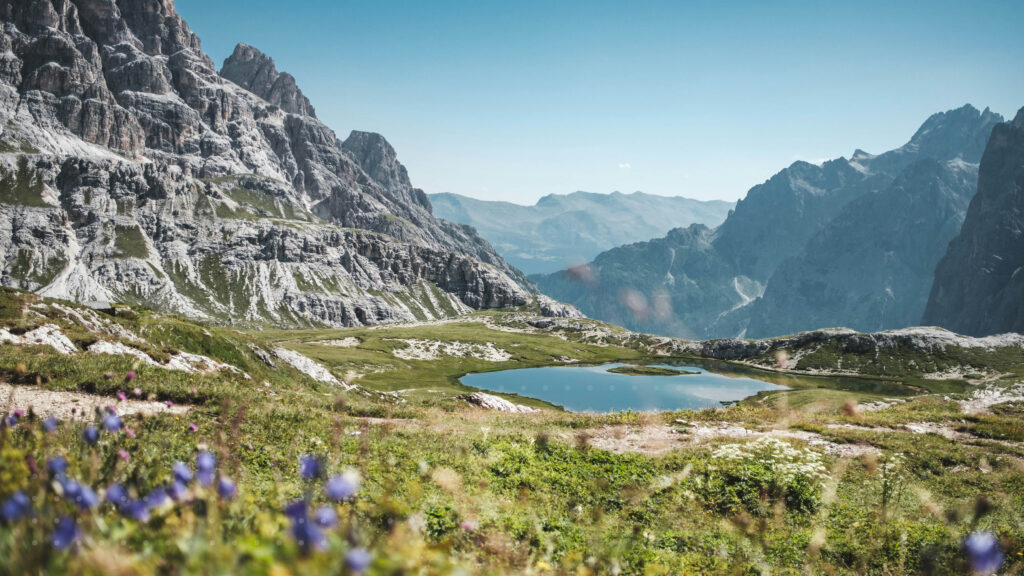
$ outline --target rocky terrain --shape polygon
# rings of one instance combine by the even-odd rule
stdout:
[[[1013,121],[996,126],[981,162],[977,193],[971,202],[960,234],[949,244],[947,252],[938,266],[923,322],[943,326],[962,333],[980,336],[1008,332],[1024,332],[1024,228],[1024,108]]]
[[[522,305],[529,301],[528,282],[469,227],[435,219],[427,196],[412,185],[392,146],[379,134],[353,132],[344,142],[316,118],[314,109],[290,75],[278,72],[272,60],[251,46],[239,45],[219,72],[169,0],[44,0],[28,2],[7,0],[0,3],[0,283],[81,302],[108,301],[135,303],[217,321],[245,324],[346,326],[442,317],[480,308]]]
[[[818,165],[798,161],[748,192],[721,226],[714,229],[699,225],[671,231],[666,237],[608,250],[586,265],[553,274],[531,277],[547,295],[574,305],[589,316],[641,331],[697,339],[745,335],[770,336],[833,325],[848,325],[868,331],[916,325],[924,309],[931,271],[945,244],[955,234],[974,189],[978,164],[992,128],[1003,119],[997,114],[967,106],[931,116],[904,146],[876,156],[857,149],[849,159],[841,158]]]
[[[507,202],[486,201],[455,194],[434,194],[430,196],[436,214],[444,219],[473,226],[485,237],[506,260],[527,274],[552,273],[573,264],[590,261],[601,252],[625,244],[662,236],[672,229],[694,223],[701,223],[711,227],[721,224],[735,204],[723,201],[700,201],[682,197],[668,197],[646,194],[640,192],[603,194],[576,192],[566,195],[546,195],[531,207]]]

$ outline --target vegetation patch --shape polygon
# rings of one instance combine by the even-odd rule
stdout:
[[[51,206],[44,201],[42,196],[44,188],[41,175],[29,166],[28,158],[24,156],[19,156],[17,162],[17,169],[13,172],[0,167],[0,203],[25,206],[46,208]]]
[[[143,259],[148,257],[148,250],[144,234],[139,226],[128,226],[116,225],[114,232],[114,246],[117,256],[123,258],[138,258]]]
[[[611,373],[640,376],[664,376],[695,375],[700,374],[700,372],[654,366],[636,365],[629,365],[625,366],[614,367],[606,370]]]

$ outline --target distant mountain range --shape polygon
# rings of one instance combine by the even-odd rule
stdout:
[[[978,164],[994,126],[1003,120],[1000,115],[968,105],[930,117],[904,146],[877,156],[858,150],[849,159],[841,158],[816,165],[798,161],[760,185],[753,187],[719,228],[697,225],[671,231],[666,237],[617,248],[598,255],[590,264],[552,274],[530,276],[546,294],[576,306],[590,316],[637,330],[693,338],[744,336],[761,337],[834,326],[870,331],[918,325],[927,303],[935,266],[958,231],[977,186]]]
[[[506,202],[486,201],[449,193],[429,195],[436,217],[475,227],[511,265],[529,274],[555,272],[573,264],[589,261],[603,251],[620,245],[661,236],[675,227],[698,223],[714,227],[724,221],[734,203],[722,201],[701,201],[680,197],[666,197],[637,192],[630,194],[615,193],[607,194],[576,192],[571,194],[544,196],[532,207]]]

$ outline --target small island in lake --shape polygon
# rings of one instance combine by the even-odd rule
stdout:
[[[611,373],[639,376],[666,376],[689,375],[696,375],[701,373],[699,372],[653,366],[628,365],[611,368],[607,371]]]

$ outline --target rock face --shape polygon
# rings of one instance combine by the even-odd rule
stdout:
[[[77,301],[124,301],[231,323],[344,326],[441,317],[475,308],[525,305],[529,283],[470,228],[436,219],[426,195],[412,186],[392,147],[380,135],[355,132],[343,143],[317,117],[290,75],[279,73],[269,58],[250,46],[240,45],[219,74],[169,0],[0,0],[0,283]]]
[[[847,204],[842,211],[808,242],[801,254],[782,263],[769,278],[764,295],[751,305],[747,337],[755,338],[788,334],[824,327],[847,327],[865,333],[917,325],[925,309],[935,269],[949,242],[959,231],[969,203],[976,190],[977,165],[958,159],[943,163],[931,159],[919,160],[902,171],[892,185],[883,190],[868,193]]]
[[[962,333],[979,336],[1011,332],[1024,333],[1024,210],[1024,108],[1011,123],[1000,124],[994,128],[979,169],[978,190],[970,204],[961,232],[948,246],[948,250],[936,269],[934,282],[922,323],[941,326]]]
[[[590,261],[600,253],[613,247],[661,236],[674,228],[698,222],[713,227],[721,224],[735,204],[722,201],[700,201],[682,197],[666,197],[640,193],[624,194],[620,193],[602,194],[577,192],[567,195],[547,195],[531,207],[506,202],[484,201],[455,194],[434,194],[430,196],[436,214],[445,219],[473,226],[492,243],[507,261],[528,274],[555,272],[573,264]]]
[[[713,230],[700,225],[672,231],[664,238],[616,248],[599,255],[591,264],[555,274],[531,276],[544,293],[577,307],[589,317],[620,324],[634,330],[699,339],[745,335],[752,325],[762,336],[784,334],[796,328],[791,315],[829,323],[856,317],[859,323],[896,327],[921,311],[928,267],[916,261],[934,259],[933,243],[952,236],[973,187],[973,175],[991,129],[1002,117],[987,110],[981,112],[969,105],[930,117],[905,146],[877,156],[857,150],[850,159],[841,158],[816,165],[798,161],[748,192],[721,226]],[[886,287],[899,291],[898,313],[878,312],[887,297]],[[836,291],[846,276],[856,274],[859,285],[842,287],[849,295],[819,294],[831,285]],[[902,221],[892,204],[907,208],[927,207],[910,219]],[[819,264],[838,254],[845,256],[851,271],[832,263],[822,268]],[[898,238],[878,239],[870,233],[890,233],[909,225],[909,230]],[[880,254],[888,258],[895,249],[896,259],[875,270]]]

